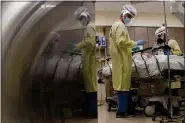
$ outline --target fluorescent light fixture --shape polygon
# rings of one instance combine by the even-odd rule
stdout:
[[[40,7],[42,8],[53,8],[57,6],[55,5],[45,4]]]

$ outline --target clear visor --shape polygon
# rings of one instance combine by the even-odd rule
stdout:
[[[79,17],[78,19],[79,21],[83,19],[83,18],[87,18],[87,16],[88,16],[86,12],[82,12]]]
[[[127,15],[128,18],[133,19],[134,19],[134,15],[131,13],[129,13],[131,12],[127,10],[123,10],[122,14],[123,12],[123,15]]]
[[[78,19],[81,25],[85,26],[89,24],[90,20],[90,17],[86,14],[88,13],[84,12],[82,13],[81,13],[80,17]]]

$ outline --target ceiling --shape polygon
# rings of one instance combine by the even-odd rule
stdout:
[[[157,13],[163,13],[164,9],[163,4],[163,2],[142,2],[140,3],[133,4],[131,5],[134,5],[138,12],[142,12]],[[121,10],[123,5],[126,4],[130,4],[132,3],[128,2],[98,2],[98,0],[95,4],[95,10],[98,11],[119,11]],[[171,6],[170,2],[165,2],[166,4],[165,3],[166,7],[166,12],[169,13],[170,13],[170,6]]]

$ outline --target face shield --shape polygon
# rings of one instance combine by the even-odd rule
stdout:
[[[166,36],[165,27],[163,26],[159,28],[158,28],[155,33],[155,34],[157,37],[157,43],[160,44],[165,42],[166,40]]]
[[[123,12],[121,17],[123,18],[121,18],[123,23],[126,25],[132,22],[133,18],[134,19],[132,15],[128,12]]]
[[[87,8],[83,7],[79,7],[79,9],[78,7],[74,13],[74,17],[75,15],[76,21],[77,19],[79,23],[83,26],[87,26],[90,22],[91,18],[90,20],[90,15]]]
[[[83,12],[83,14],[82,12],[78,19],[79,23],[83,26],[87,26],[90,22],[90,16],[87,12]]]
[[[121,13],[121,18],[122,22],[126,25],[130,23],[131,23],[132,19],[137,15],[137,11],[134,6],[133,6],[129,4],[125,5],[124,5],[122,10]]]

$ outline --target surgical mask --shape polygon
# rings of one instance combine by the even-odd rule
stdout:
[[[166,41],[166,38],[164,33],[163,36],[162,34],[159,38],[158,36],[157,43],[160,44]]]
[[[126,25],[131,22],[131,19],[127,17],[124,19],[123,20],[124,24]]]
[[[165,41],[161,38],[158,38],[157,41],[158,44],[160,44],[164,42]]]

